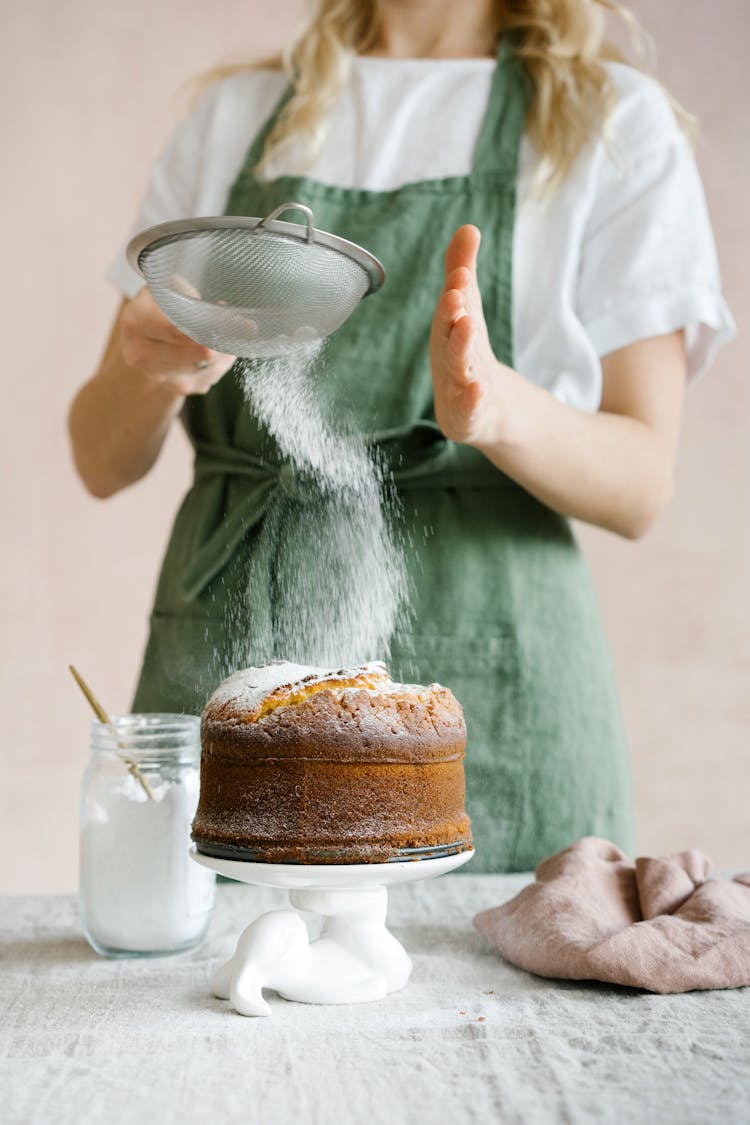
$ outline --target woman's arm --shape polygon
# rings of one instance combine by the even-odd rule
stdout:
[[[565,515],[595,524],[634,539],[645,533],[670,500],[687,370],[682,332],[640,341],[603,358],[603,392],[600,413],[591,414],[569,407],[494,358],[488,337],[475,274],[480,232],[469,226],[458,229],[446,254],[446,280],[432,325],[431,354],[436,416],[440,428],[450,439],[472,445],[542,502]]]
[[[122,303],[97,373],[79,390],[70,409],[69,426],[75,464],[82,481],[95,497],[106,498],[144,476],[157,458],[172,420],[179,413],[186,395],[206,393],[231,366],[235,358],[211,351],[178,332],[159,309],[146,288],[133,299]]]

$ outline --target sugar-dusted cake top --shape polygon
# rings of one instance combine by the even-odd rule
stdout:
[[[278,661],[267,665],[243,669],[224,680],[210,697],[202,716],[202,742],[204,754],[268,756],[272,749],[273,756],[326,756],[332,760],[353,760],[353,756],[379,754],[382,761],[409,760],[442,760],[462,755],[467,735],[461,706],[449,689],[434,683],[428,686],[401,684],[392,680],[383,662],[371,662],[356,668],[325,669]]]
[[[211,695],[205,711],[217,719],[230,714],[247,722],[255,721],[279,707],[293,705],[322,690],[347,689],[386,691],[392,685],[385,665],[381,662],[371,662],[355,668],[325,669],[282,661],[274,661],[268,664],[240,670],[223,681]]]
[[[378,660],[352,668],[326,669],[283,661],[274,661],[267,664],[238,671],[221,682],[210,698],[204,711],[204,719],[238,721],[244,723],[256,722],[282,708],[295,707],[324,693],[340,700],[344,697],[363,693],[374,698],[394,700],[400,699],[417,700],[432,696],[449,697],[460,708],[448,690],[436,683],[426,686],[399,683],[392,680],[385,665]]]

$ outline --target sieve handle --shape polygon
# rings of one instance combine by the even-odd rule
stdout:
[[[311,244],[314,240],[314,216],[312,210],[305,205],[297,202],[286,202],[276,208],[258,223],[256,230],[262,229],[270,222],[277,218],[286,211],[291,210],[301,211],[306,217],[307,241]]]

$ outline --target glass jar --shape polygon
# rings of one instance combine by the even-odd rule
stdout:
[[[182,951],[199,944],[206,934],[213,905],[215,874],[190,859],[191,825],[198,801],[200,752],[199,717],[156,713],[115,716],[110,726],[97,722],[92,723],[92,757],[82,781],[80,868],[80,912],[85,937],[98,953],[114,957],[155,956]]]

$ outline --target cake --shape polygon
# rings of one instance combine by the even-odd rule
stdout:
[[[280,662],[237,672],[219,685],[203,711],[200,797],[192,832],[198,851],[209,856],[276,863],[367,863],[450,854],[471,848],[470,823],[464,808],[464,757],[466,730],[461,706],[449,690],[435,683],[427,687],[394,683],[382,662],[333,671]]]

